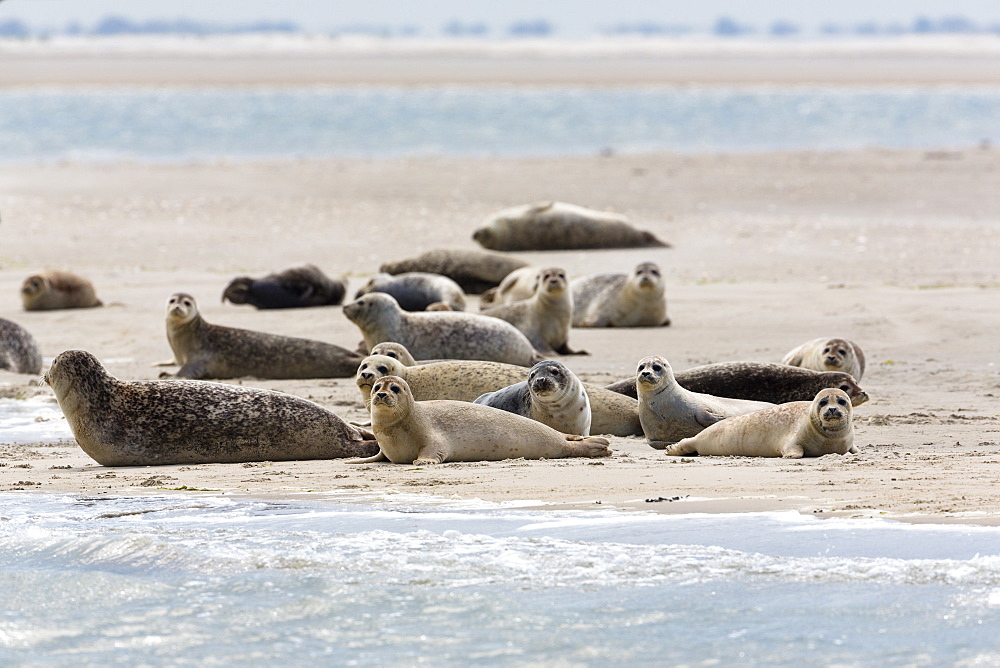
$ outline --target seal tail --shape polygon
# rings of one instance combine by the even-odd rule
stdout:
[[[646,246],[653,247],[673,248],[672,244],[661,240],[652,233],[644,230],[641,235]]]
[[[573,456],[586,457],[607,457],[611,456],[610,442],[607,438],[590,436],[586,437],[578,435],[566,435],[567,444],[573,449]]]

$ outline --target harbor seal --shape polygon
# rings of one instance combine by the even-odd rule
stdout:
[[[32,335],[23,327],[12,321],[0,317],[0,369],[8,370],[14,373],[27,374],[40,374],[42,365],[42,357],[36,342]]]
[[[786,354],[782,360],[782,364],[818,371],[836,371],[848,373],[856,380],[861,381],[865,368],[865,356],[859,346],[851,341],[839,338],[817,338],[802,344]]]
[[[525,367],[486,361],[445,360],[407,366],[406,359],[413,360],[405,348],[395,343],[383,343],[374,347],[371,355],[361,363],[356,381],[367,408],[372,384],[377,380],[388,375],[401,377],[408,382],[415,399],[419,401],[445,399],[471,402],[484,393],[491,392],[526,380],[529,372]],[[589,383],[583,383],[590,404],[592,417],[590,434],[607,434],[623,437],[644,435],[639,421],[637,400]]]
[[[344,315],[362,330],[365,347],[369,350],[378,343],[391,341],[403,344],[416,359],[474,359],[491,360],[529,367],[542,358],[526,337],[514,326],[502,320],[481,315],[461,312],[424,312],[410,313],[403,311],[391,296],[383,293],[370,293],[344,306]]]
[[[635,229],[625,216],[560,202],[539,202],[505,209],[488,217],[482,226],[473,233],[472,238],[484,248],[501,251],[594,249],[648,247],[670,247],[650,232]]]
[[[234,304],[249,304],[259,309],[298,308],[341,304],[346,293],[347,283],[345,279],[331,279],[312,263],[287,268],[279,272],[270,274],[259,279],[243,276],[234,278],[225,289],[222,296],[222,302],[229,301]]]
[[[537,283],[536,279],[539,268],[532,266],[526,266],[515,270],[506,276],[497,287],[488,290],[482,293],[479,306],[481,311],[490,308],[528,299],[534,294]]]
[[[482,315],[502,319],[516,326],[528,339],[537,350],[544,354],[589,354],[584,351],[574,351],[568,347],[568,337],[573,314],[573,303],[565,270],[555,267],[539,269],[535,278],[535,288],[533,296],[529,299],[499,306],[482,311]]]
[[[811,402],[805,401],[792,402],[733,417],[712,425],[693,437],[684,439],[666,449],[666,455],[715,455],[798,458],[859,452],[853,442],[852,408],[850,398],[842,391],[835,389],[823,389]]]
[[[576,375],[561,362],[546,360],[531,367],[527,380],[482,395],[475,399],[474,403],[493,407],[538,421],[563,433],[589,436],[592,419],[590,403],[582,383]]]
[[[498,285],[511,271],[527,265],[527,263],[505,255],[474,250],[454,249],[435,249],[411,258],[382,264],[378,271],[395,275],[407,272],[423,272],[439,274],[453,279],[466,294],[479,294]]]
[[[200,315],[195,299],[187,293],[176,293],[168,299],[166,321],[167,338],[175,357],[175,362],[182,366],[175,376],[189,379],[253,377],[275,379],[308,378],[352,378],[364,355],[332,344],[311,340],[210,324]]]
[[[58,354],[43,379],[52,389],[79,446],[102,466],[136,466],[293,460],[369,456],[379,451],[373,434],[348,424],[326,409],[302,398],[269,390],[202,381],[121,381],[108,374],[98,359],[86,351],[72,350]]]
[[[455,281],[442,275],[423,272],[407,272],[396,275],[380,273],[371,278],[355,295],[355,299],[373,292],[379,292],[391,295],[402,309],[410,312],[429,310],[432,304],[441,303],[450,308],[444,310],[437,306],[435,310],[465,311],[465,299],[462,289]]]
[[[668,362],[661,356],[650,356],[638,362],[637,383],[640,421],[650,446],[662,450],[666,445],[696,434],[708,426],[729,417],[773,406],[771,403],[725,398],[689,391],[678,385]]]
[[[574,304],[572,327],[645,327],[670,326],[670,320],[667,313],[664,283],[659,266],[651,261],[637,264],[631,274],[617,273],[599,274],[576,278],[570,284]]]
[[[354,463],[389,461],[399,464],[429,465],[452,461],[494,461],[513,458],[548,459],[571,457],[606,457],[611,455],[608,439],[564,434],[533,420],[497,409],[472,403],[445,400],[416,402],[406,382],[399,377],[387,376],[373,384],[371,405],[372,427],[380,446],[380,453],[370,458],[348,461]]]
[[[96,296],[94,286],[87,278],[65,271],[46,271],[30,276],[24,280],[21,289],[21,294],[24,311],[32,311],[98,307],[104,305]]]
[[[774,363],[748,362],[724,362],[695,367],[675,373],[675,378],[682,387],[691,391],[722,397],[760,401],[778,404],[794,401],[807,401],[822,389],[836,388],[846,392],[851,397],[854,407],[868,401],[868,395],[849,374],[838,372],[820,372]],[[635,398],[637,394],[635,377],[610,384],[606,389]]]

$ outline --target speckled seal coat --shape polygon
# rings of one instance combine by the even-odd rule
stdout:
[[[21,292],[23,308],[28,311],[99,307],[103,304],[96,296],[94,287],[88,279],[72,273],[63,271],[46,271],[27,277],[22,285]]]
[[[850,374],[855,380],[860,381],[865,371],[865,355],[858,345],[851,341],[839,338],[817,338],[802,344],[789,352],[782,360],[782,364],[818,371],[827,371],[844,372]]]
[[[167,337],[180,368],[176,377],[193,379],[251,377],[274,379],[352,377],[364,355],[335,345],[322,342],[209,324],[200,315],[194,298],[185,293],[176,293],[168,299],[166,323]]]
[[[717,455],[798,458],[859,452],[853,442],[852,409],[850,400],[846,393],[836,389],[824,389],[810,402],[792,402],[727,419],[712,425],[693,437],[684,439],[666,448],[666,455]]]
[[[274,309],[324,306],[341,304],[346,293],[347,283],[343,278],[331,279],[312,263],[287,268],[281,271],[256,279],[244,276],[234,278],[224,290],[222,300],[227,300],[234,304],[249,304],[259,309]]]
[[[499,306],[482,311],[483,315],[502,319],[514,325],[524,334],[535,348],[544,354],[586,354],[581,351],[574,351],[568,347],[568,340],[574,307],[565,270],[553,267],[538,270],[535,279],[536,288],[532,297],[525,300]]]
[[[645,262],[636,266],[631,274],[618,273],[598,274],[576,278],[570,283],[574,307],[572,326],[577,327],[644,327],[669,326],[670,320],[667,316],[664,282],[659,266],[651,262]]]
[[[73,350],[58,355],[44,378],[51,387],[80,447],[91,457],[104,466],[127,466],[293,460],[369,456],[379,451],[372,434],[345,423],[337,415],[312,402],[281,392],[202,381],[121,381],[108,374],[97,358],[85,351]]]
[[[370,349],[380,342],[391,341],[404,345],[416,359],[472,359],[489,360],[529,367],[542,358],[528,340],[516,327],[502,320],[481,315],[459,312],[427,312],[409,313],[402,310],[391,296],[379,292],[365,295],[344,307],[344,315],[358,326],[363,335],[366,348]]]
[[[491,461],[522,457],[527,459],[610,456],[609,441],[603,438],[566,435],[530,419],[486,406],[456,401],[437,401],[415,402],[407,383],[399,377],[388,376],[376,382],[372,389],[372,427],[380,446],[380,454],[351,463],[389,461],[399,464],[428,465],[451,461]]]
[[[838,372],[820,372],[774,363],[748,362],[724,362],[694,367],[674,374],[679,384],[687,390],[716,396],[767,402],[777,404],[793,401],[807,401],[822,389],[836,388],[846,392],[851,397],[854,407],[868,401],[868,396],[849,374]],[[606,389],[636,398],[636,382],[634,377],[609,385]]]
[[[590,403],[587,393],[578,377],[563,364],[557,361],[548,360],[538,363],[532,367],[526,380],[477,397],[475,403],[497,408],[535,420],[564,433],[589,436],[592,419]]]
[[[696,434],[710,425],[733,416],[773,406],[769,403],[726,398],[692,392],[681,387],[676,381],[669,363],[661,356],[651,356],[640,361],[637,372],[637,383],[640,421],[650,446],[661,450],[668,444]]]
[[[36,342],[32,335],[25,329],[16,323],[6,319],[0,318],[0,368],[22,374],[37,374],[41,372],[42,357]]]
[[[423,272],[408,272],[396,275],[381,273],[374,276],[355,294],[355,298],[374,292],[380,292],[391,295],[404,311],[423,311],[433,304],[440,303],[446,304],[452,311],[464,311],[466,304],[462,289],[456,282],[446,276]]]
[[[634,228],[623,215],[590,209],[581,206],[559,202],[539,202],[505,209],[488,217],[480,228],[473,233],[473,239],[485,248],[502,251],[596,249],[642,247],[668,247],[652,233]]]
[[[379,271],[395,275],[407,272],[425,272],[443,275],[455,281],[466,294],[479,294],[498,285],[506,275],[528,263],[506,255],[475,250],[457,249],[437,249],[425,252],[415,257],[382,264]]]

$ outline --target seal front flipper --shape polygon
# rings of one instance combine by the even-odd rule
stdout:
[[[209,378],[208,361],[201,358],[191,358],[176,372],[175,377],[185,379],[193,379],[197,380]]]
[[[702,426],[707,427],[726,418],[727,416],[704,408],[698,410],[693,416],[696,422]]]
[[[423,446],[418,453],[417,457],[414,459],[413,464],[418,466],[429,465],[444,463],[447,457],[447,448],[439,444],[431,443]]]

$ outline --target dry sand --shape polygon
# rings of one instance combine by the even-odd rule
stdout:
[[[564,266],[571,274],[628,270],[640,261],[655,260],[666,270],[671,328],[573,331],[569,342],[594,354],[564,360],[585,379],[604,383],[628,376],[641,356],[662,353],[678,368],[725,360],[778,361],[787,350],[812,337],[838,334],[861,344],[870,366],[861,384],[873,399],[856,410],[855,427],[860,454],[798,461],[733,458],[668,458],[636,438],[614,438],[612,459],[448,464],[423,468],[324,461],[132,468],[100,468],[72,443],[0,446],[0,491],[130,494],[186,487],[225,493],[277,495],[344,490],[404,491],[493,500],[531,499],[550,504],[619,506],[679,512],[790,508],[830,515],[905,517],[912,520],[1000,522],[1000,348],[996,334],[1000,318],[1000,151],[976,148],[951,152],[889,151],[690,156],[661,155],[539,159],[451,159],[354,160],[165,166],[79,164],[0,167],[0,314],[29,328],[49,358],[70,347],[91,350],[121,379],[156,378],[152,363],[170,358],[162,317],[168,294],[182,289],[196,295],[209,322],[319,339],[353,347],[361,336],[337,307],[271,312],[219,303],[222,288],[236,273],[262,274],[302,260],[350,277],[352,293],[381,262],[437,247],[474,247],[469,235],[483,216],[506,205],[551,198],[614,209],[675,244],[674,249],[520,253],[526,261]],[[26,275],[44,266],[75,270],[93,279],[106,308],[29,314],[21,310],[17,287]],[[236,381],[307,396],[352,421],[366,416],[352,379],[307,381]],[[30,377],[0,372],[0,394],[13,396],[51,393]],[[688,497],[681,501],[645,502],[660,497]]]

